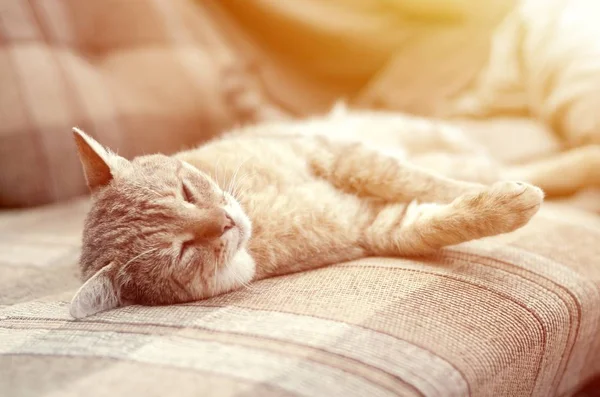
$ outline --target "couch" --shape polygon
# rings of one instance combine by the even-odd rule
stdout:
[[[540,396],[595,395],[600,367],[600,219],[591,209],[599,202],[596,192],[546,203],[529,225],[513,233],[451,247],[428,259],[371,258],[258,282],[245,289],[200,302],[166,307],[130,306],[76,321],[69,316],[68,303],[81,283],[77,267],[83,218],[90,205],[69,131],[76,124],[126,157],[156,151],[168,153],[203,142],[235,125],[280,117],[296,117],[324,111],[340,97],[357,107],[384,108],[435,116],[442,105],[470,87],[485,65],[492,34],[513,2],[488,0],[478,9],[465,0],[391,0],[386,2],[293,0],[284,2],[217,0],[143,0],[90,2],[7,0],[0,7],[0,200],[0,217],[0,396],[295,396]],[[561,150],[561,140],[534,117],[456,118],[451,119],[502,161],[517,162]],[[387,35],[396,40],[376,40]]]

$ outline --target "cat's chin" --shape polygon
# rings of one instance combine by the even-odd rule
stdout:
[[[255,261],[244,247],[237,250],[230,261],[218,271],[216,280],[217,284],[216,294],[219,294],[235,290],[247,284],[253,280],[256,269]]]

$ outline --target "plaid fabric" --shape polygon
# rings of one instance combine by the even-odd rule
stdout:
[[[514,233],[454,247],[427,261],[375,258],[337,265],[328,268],[261,281],[244,290],[197,303],[166,307],[127,307],[73,322],[68,313],[68,302],[80,284],[75,271],[83,216],[90,204],[82,199],[58,206],[0,214],[0,395],[8,397],[29,396],[106,396],[110,395],[179,396],[530,396],[547,397],[571,392],[600,370],[600,228],[600,217],[555,204],[548,204],[530,225]]]
[[[99,2],[74,0],[1,0],[0,5],[0,156],[0,206],[26,206],[61,200],[87,192],[70,132],[72,126],[78,126],[118,152],[128,156],[157,151],[170,153],[205,140],[235,123],[250,121],[278,110],[264,98],[260,85],[248,69],[249,59],[240,48],[245,39],[228,26],[226,17],[218,11],[215,2],[207,0],[197,5],[185,0],[104,0]]]

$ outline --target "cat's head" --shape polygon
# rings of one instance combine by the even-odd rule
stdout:
[[[161,305],[187,302],[202,299],[235,289],[251,280],[254,275],[255,265],[245,248],[251,233],[251,223],[237,201],[228,193],[224,191],[207,175],[189,164],[174,158],[161,155],[140,156],[130,161],[109,151],[80,130],[74,128],[74,135],[87,183],[92,193],[92,205],[85,222],[80,265],[85,282],[72,299],[70,312],[76,319],[127,304]]]

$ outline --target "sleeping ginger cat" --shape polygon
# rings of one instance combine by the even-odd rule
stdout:
[[[74,134],[93,204],[85,223],[80,264],[85,282],[71,302],[71,313],[76,319],[127,304],[162,305],[198,300],[231,291],[258,279],[311,269],[368,256],[417,256],[431,253],[439,248],[493,235],[510,232],[525,225],[538,210],[543,200],[542,190],[526,183],[505,181],[492,183],[500,178],[500,170],[457,131],[405,116],[379,113],[352,113],[299,121],[282,122],[243,128],[192,150],[171,156],[147,155],[129,161],[108,151],[77,128]]]

